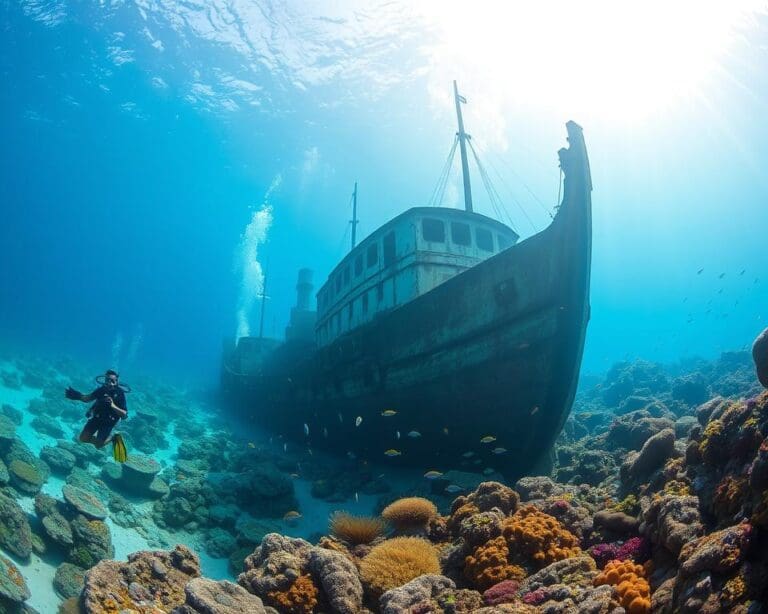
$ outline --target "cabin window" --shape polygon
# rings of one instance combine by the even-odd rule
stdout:
[[[367,266],[371,267],[378,263],[378,243],[373,243],[368,247],[367,254]]]
[[[468,224],[456,222],[451,222],[451,236],[453,244],[460,245],[469,246],[471,242],[470,228]]]
[[[360,276],[363,270],[363,255],[361,254],[356,257],[354,265],[354,272],[355,276]]]
[[[368,307],[369,301],[368,297],[368,293],[367,291],[363,293],[362,298],[362,311],[365,315],[368,311]]]
[[[384,236],[383,243],[383,263],[385,267],[394,263],[396,257],[395,244],[395,233],[393,231]]]
[[[511,243],[509,239],[503,235],[499,234],[497,238],[498,240],[499,250],[501,251],[506,249],[510,247]]]
[[[343,273],[343,283],[345,286],[349,284],[350,278],[350,269],[348,265],[344,270]]]
[[[340,274],[336,277],[335,282],[335,290],[338,295],[339,291],[340,293],[342,278]]]
[[[384,295],[383,288],[383,282],[381,282],[377,284],[377,302],[379,303],[383,302]]]
[[[441,220],[430,218],[424,218],[422,221],[422,235],[424,240],[428,242],[445,242],[445,229],[443,221]]]
[[[492,252],[493,250],[493,238],[492,234],[489,230],[481,228],[475,228],[475,235],[477,247],[482,250]]]

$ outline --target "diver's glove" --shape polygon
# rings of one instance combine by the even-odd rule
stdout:
[[[66,389],[65,394],[66,398],[73,400],[82,400],[84,394],[74,389],[71,386]]]

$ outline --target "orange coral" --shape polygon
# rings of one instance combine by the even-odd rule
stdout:
[[[571,533],[555,518],[530,505],[520,509],[502,522],[502,534],[507,541],[510,551],[525,562],[533,563],[537,567],[543,567],[553,562],[576,556],[581,553],[578,538]]]
[[[307,575],[300,575],[291,585],[287,591],[271,591],[267,593],[268,601],[281,612],[289,614],[311,614],[317,606],[319,591],[312,581],[311,577]]]
[[[330,520],[330,531],[334,536],[350,545],[367,544],[372,542],[383,535],[386,528],[386,522],[381,518],[352,515],[346,512],[338,511],[332,514]]]
[[[636,564],[629,560],[625,561],[614,560],[607,563],[606,568],[593,580],[594,586],[605,585],[615,586],[621,606],[626,610],[627,614],[647,614],[651,612],[650,587],[644,576],[644,568],[640,565]]]
[[[363,583],[375,599],[386,591],[400,586],[421,575],[428,574],[440,574],[440,566],[436,549],[426,540],[414,537],[397,537],[383,542],[372,548],[369,554],[364,557],[360,563],[360,573]]]
[[[390,504],[381,513],[382,517],[393,525],[396,529],[400,530],[425,526],[433,517],[437,516],[437,508],[434,503],[425,498],[417,497],[409,497],[399,499]]]
[[[467,556],[465,560],[464,574],[469,581],[480,590],[483,591],[504,580],[521,580],[525,578],[526,574],[525,570],[519,566],[509,563],[509,548],[504,537],[499,536],[476,548],[472,555]]]

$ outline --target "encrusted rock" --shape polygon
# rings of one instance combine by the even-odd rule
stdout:
[[[260,598],[250,593],[239,585],[226,581],[216,581],[205,578],[196,578],[189,581],[185,586],[186,604],[174,610],[172,614],[262,614],[267,612]]]
[[[41,449],[40,458],[48,464],[54,473],[65,476],[74,468],[77,459],[72,453],[60,447],[54,447],[46,446]]]
[[[24,579],[17,567],[8,559],[0,555],[0,611],[3,611],[3,600],[15,603],[21,603],[31,596],[30,592]]]
[[[363,598],[363,588],[359,578],[357,569],[353,562],[342,554],[331,550],[320,548],[313,548],[309,556],[309,568],[315,581],[322,589],[333,611],[342,614],[355,614],[361,610]]]
[[[86,573],[82,599],[83,608],[87,614],[101,614],[105,612],[137,611],[146,612],[159,611],[167,613],[186,602],[185,586],[192,579],[200,576],[199,558],[185,546],[177,545],[173,551],[143,551],[129,555],[127,564],[111,560],[102,561]],[[147,603],[134,603],[128,592],[131,583],[136,583],[142,587],[150,597]],[[169,571],[162,577],[158,577],[153,571],[153,565],[158,560]],[[138,592],[134,586],[134,593]]]
[[[108,512],[101,502],[92,494],[82,489],[66,484],[62,489],[63,499],[78,512],[91,519],[100,520],[107,518]]]
[[[15,500],[0,494],[0,546],[12,554],[25,559],[30,556],[32,549],[32,538],[31,529],[26,514]]]
[[[399,614],[410,611],[419,602],[433,598],[446,589],[455,589],[455,582],[441,575],[421,575],[402,586],[386,591],[379,599],[379,604],[382,614]]]
[[[674,453],[675,433],[673,429],[669,428],[661,431],[650,437],[643,445],[640,451],[636,455],[628,456],[627,460],[622,467],[622,477],[625,482],[641,480],[649,476],[652,472],[661,467],[668,458]]]
[[[257,595],[263,596],[272,591],[285,591],[301,574],[307,566],[312,548],[310,543],[302,539],[288,537],[275,533],[271,533],[264,536],[261,543],[250,556],[246,557],[244,564],[244,571],[238,578],[238,583]]]
[[[86,570],[66,562],[63,562],[57,569],[54,576],[53,585],[55,590],[61,597],[65,599],[78,596],[82,589]]]
[[[704,531],[699,510],[699,499],[694,496],[683,496],[667,495],[654,499],[642,516],[643,523],[640,528],[653,543],[661,545],[674,555],[678,554],[683,546],[701,535]]]

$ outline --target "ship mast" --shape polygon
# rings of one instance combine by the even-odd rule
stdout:
[[[456,110],[458,123],[458,131],[457,135],[459,140],[462,168],[465,206],[466,211],[471,212],[473,211],[470,179],[466,145],[466,140],[472,137],[465,132],[460,103],[466,103],[466,99],[458,93],[457,83],[455,79],[453,82]],[[353,237],[354,235],[354,226],[353,228]]]
[[[354,188],[352,197],[353,201],[353,213],[351,222],[352,226],[351,237],[351,249],[354,249],[356,242],[356,227],[358,223],[357,216],[357,188],[358,184],[355,181]]]
[[[260,319],[259,338],[263,339],[264,321],[265,309],[266,291],[267,275],[267,271],[265,267],[263,286],[262,288],[261,299],[261,310]]]

